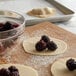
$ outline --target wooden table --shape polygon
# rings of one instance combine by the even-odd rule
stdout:
[[[44,22],[33,26],[27,27],[26,28],[24,33],[20,39],[18,39],[12,47],[7,49],[7,53],[3,56],[0,56],[0,63],[17,63],[26,65],[30,66],[34,68],[38,71],[39,75],[40,76],[51,76],[51,72],[50,71],[51,65],[53,62],[54,61],[59,58],[64,57],[66,57],[71,56],[76,57],[76,35],[72,34],[72,33],[65,30],[49,22]],[[52,37],[60,39],[64,41],[68,44],[68,48],[66,52],[64,54],[53,56],[38,56],[29,54],[24,52],[24,50],[21,43],[22,40],[25,39],[35,36],[40,36],[45,34],[46,35],[50,35]]]

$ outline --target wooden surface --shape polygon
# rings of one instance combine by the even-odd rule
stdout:
[[[21,38],[22,39],[18,39],[16,43],[9,49],[6,50],[8,51],[4,56],[0,56],[0,63],[17,63],[26,65],[30,66],[34,68],[38,71],[39,75],[40,76],[51,76],[50,67],[51,67],[51,63],[53,63],[53,61],[57,59],[62,57],[66,57],[70,56],[71,58],[71,56],[76,57],[76,35],[73,34],[61,28],[60,28],[57,26],[51,23],[47,22],[44,22],[33,26],[27,27],[26,28],[24,33]],[[34,36],[38,36],[45,35],[43,34],[50,35],[52,37],[60,39],[66,42],[68,46],[68,47],[67,51],[63,54],[55,56],[38,56],[25,53],[20,41],[23,41],[21,40],[26,39]]]
[[[37,24],[37,25],[26,28],[26,30],[30,36],[34,36],[32,35],[31,34],[31,33],[36,31],[39,30],[44,30],[44,34],[50,35],[52,37],[60,39],[64,41],[68,44],[68,48],[66,54],[65,52],[64,56],[72,56],[76,57],[76,53],[75,55],[76,49],[76,35],[71,33],[72,32],[69,32],[53,24],[48,22],[44,22],[44,23]]]

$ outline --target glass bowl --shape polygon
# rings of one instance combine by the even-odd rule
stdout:
[[[7,47],[9,47],[9,45],[13,43],[18,37],[18,36],[22,35],[23,31],[24,33],[25,23],[25,18],[20,14],[12,11],[4,10],[0,10],[0,23],[2,23],[9,22],[18,24],[19,26],[15,28],[4,31],[0,31],[0,55],[4,53]]]

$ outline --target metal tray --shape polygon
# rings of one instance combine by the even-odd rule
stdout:
[[[41,22],[45,21],[56,22],[67,21],[73,17],[74,13],[72,10],[66,7],[54,0],[44,0],[50,4],[50,8],[51,6],[57,10],[57,14],[54,16],[47,18],[37,18],[35,17],[31,19],[31,18],[27,20],[26,21],[26,25],[31,25]]]

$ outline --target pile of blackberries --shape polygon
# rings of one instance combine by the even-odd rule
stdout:
[[[38,51],[42,51],[46,49],[49,49],[47,50],[53,51],[57,49],[57,45],[52,41],[50,41],[50,38],[48,36],[44,35],[43,35],[40,40],[40,41],[37,42],[35,46],[36,50]]]
[[[72,71],[76,70],[76,61],[73,59],[69,59],[68,61],[67,59],[66,65],[69,70]]]
[[[19,26],[17,23],[12,23],[8,21],[5,23],[0,23],[0,33],[2,31],[6,31],[12,29],[13,29]]]
[[[4,68],[0,69],[0,76],[20,76],[19,73],[18,69],[14,66],[10,66],[8,69]]]

